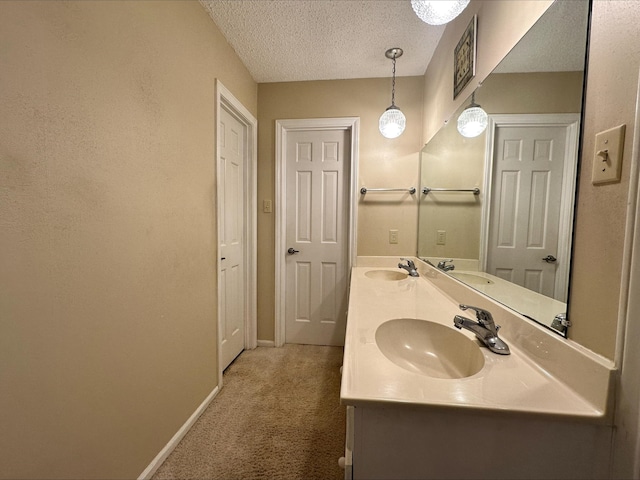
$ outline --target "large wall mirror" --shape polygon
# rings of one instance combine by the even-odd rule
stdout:
[[[471,96],[424,148],[421,153],[421,192],[419,210],[418,256],[440,266],[442,270],[522,314],[566,336],[568,284],[585,67],[588,21],[590,2],[556,0],[534,26],[474,92],[475,100],[489,115],[488,127],[481,135],[466,139],[457,130],[457,117],[471,102]]]

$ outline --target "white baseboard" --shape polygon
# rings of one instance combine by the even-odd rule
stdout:
[[[270,340],[257,340],[257,346],[260,347],[275,347],[275,342]]]
[[[150,479],[194,424],[210,403],[219,392],[219,386],[216,386],[214,389],[170,440],[139,476],[137,480],[146,480]]]

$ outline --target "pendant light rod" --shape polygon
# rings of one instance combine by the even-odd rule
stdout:
[[[406,118],[399,108],[395,104],[395,88],[396,66],[396,59],[403,55],[403,50],[397,47],[388,49],[385,53],[386,57],[392,60],[393,64],[392,79],[392,94],[391,105],[384,111],[379,120],[379,129],[382,135],[387,138],[395,138],[402,134],[405,128],[406,122]]]
[[[395,88],[396,66],[396,59],[403,55],[403,49],[396,47],[395,48],[391,48],[386,51],[385,54],[386,57],[392,60],[393,65],[392,72],[392,100],[390,108],[395,108]]]

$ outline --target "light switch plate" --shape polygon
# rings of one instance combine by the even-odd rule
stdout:
[[[595,142],[592,177],[592,182],[594,185],[606,183],[619,182],[621,177],[621,169],[625,129],[625,124],[596,134]]]
[[[270,200],[263,200],[263,212],[266,213],[271,213],[272,211],[272,201]]]

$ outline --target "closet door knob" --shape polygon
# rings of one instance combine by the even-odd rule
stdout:
[[[299,251],[294,249],[295,248],[290,247],[287,251],[288,254],[291,255],[298,253],[299,253]]]

